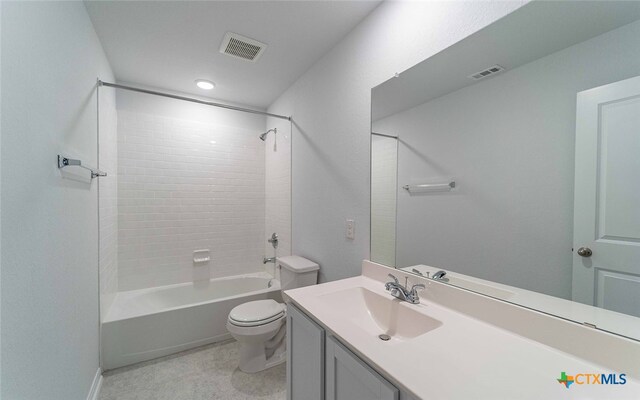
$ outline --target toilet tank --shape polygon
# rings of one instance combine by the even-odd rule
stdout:
[[[281,289],[285,290],[317,284],[319,266],[317,263],[299,256],[286,256],[284,257],[277,257],[276,262],[277,266],[280,271],[280,277]]]

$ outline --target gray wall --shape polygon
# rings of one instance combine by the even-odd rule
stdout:
[[[320,279],[324,281],[359,275],[361,261],[369,255],[369,168],[370,98],[371,88],[469,35],[521,6],[525,2],[384,2],[377,8],[342,41],[324,56],[277,100],[270,107],[268,111],[293,116],[292,219],[293,253],[310,258],[321,265]],[[345,221],[348,217],[355,219],[356,240],[345,239]]]
[[[0,398],[2,395],[2,343],[1,336],[2,328],[2,312],[1,314],[2,306],[1,307],[2,302],[1,279],[0,280]],[[1,50],[0,53],[0,121],[2,121],[2,109],[1,105],[2,101],[1,90],[2,83],[1,72],[2,68],[1,67],[2,63]],[[1,43],[2,39],[2,7],[0,4],[0,43]],[[0,276],[1,278],[2,267],[2,260],[1,239],[0,241]],[[1,231],[1,216],[2,212],[1,201],[1,181],[0,184],[0,233]],[[0,149],[0,177],[2,172],[1,163],[1,146]],[[2,125],[0,122],[0,141],[1,143],[2,131]],[[0,44],[0,50],[2,45]]]
[[[399,266],[426,264],[565,298],[571,298],[573,219],[574,152],[576,92],[635,76],[640,73],[640,22],[636,22],[502,74],[377,122],[375,128],[400,135],[399,166],[399,186],[436,177],[455,177],[459,189],[453,193],[412,196],[400,189],[398,195],[398,233],[397,260]]]
[[[61,152],[80,158],[89,165],[97,163],[96,77],[112,81],[112,73],[82,2],[2,2],[2,116],[1,183],[2,225],[1,229],[2,263],[2,344],[2,400],[86,399],[99,366],[98,255],[97,185],[63,178],[55,165],[56,155]]]

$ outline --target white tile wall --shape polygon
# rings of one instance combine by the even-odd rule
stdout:
[[[119,109],[118,114],[118,278],[120,291],[254,272],[263,269],[262,261],[265,239],[265,162],[264,143],[258,139],[257,131],[127,111]],[[194,266],[192,251],[205,248],[211,249],[211,262],[204,266]]]
[[[265,205],[266,209],[265,218],[265,232],[268,237],[275,231],[279,236],[279,244],[275,254],[273,247],[265,240],[265,254],[270,257],[274,255],[281,256],[291,255],[291,132],[291,125],[289,121],[272,118],[268,118],[266,129],[278,128],[277,135],[269,134],[264,144],[265,160]]]
[[[118,176],[117,129],[117,113],[115,105],[115,96],[111,89],[104,88],[99,91],[100,112],[99,121],[99,168],[107,173],[107,177],[98,178],[99,192],[99,256],[100,290],[100,303],[101,317],[105,316],[118,290],[118,259],[117,255],[118,237],[117,183]]]

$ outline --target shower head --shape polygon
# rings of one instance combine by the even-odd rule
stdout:
[[[277,128],[273,128],[264,133],[263,133],[258,137],[263,141],[265,141],[268,134],[268,133],[273,132],[275,135],[277,132]]]

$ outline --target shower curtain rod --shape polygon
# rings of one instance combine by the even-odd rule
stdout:
[[[387,134],[380,133],[374,132],[372,130],[371,134],[374,135],[385,137],[396,139],[399,137],[391,135]]]
[[[287,120],[291,121],[291,117],[250,109],[212,102],[197,99],[193,98],[166,93],[144,89],[118,84],[106,82],[99,80],[97,85],[110,87],[142,93],[191,102],[211,106],[223,108],[238,111],[268,116]]]

